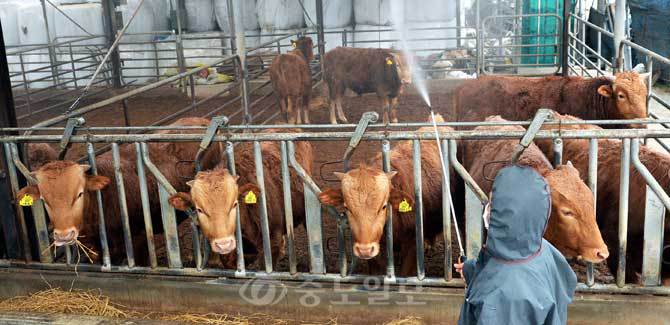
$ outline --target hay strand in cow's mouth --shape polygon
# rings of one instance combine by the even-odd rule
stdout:
[[[93,260],[90,255],[97,256],[99,255],[92,249],[83,244],[82,242],[77,239],[76,238],[74,243],[76,247],[84,253],[89,260],[90,263],[93,263]]]

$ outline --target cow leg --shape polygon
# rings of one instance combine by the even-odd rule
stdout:
[[[409,276],[415,273],[417,267],[416,260],[416,245],[414,241],[408,242],[403,242],[400,252],[400,262],[401,260],[400,276]]]
[[[329,117],[331,125],[332,124],[337,124],[336,113],[336,101],[335,99],[331,99],[330,104],[330,117]]]
[[[302,101],[300,97],[296,97],[294,98],[295,114],[295,124],[302,124],[301,118],[302,112]]]
[[[295,124],[295,120],[293,114],[293,108],[294,104],[292,101],[290,96],[288,96],[286,97],[287,103],[287,120],[288,124]]]
[[[303,122],[306,124],[310,124],[309,114],[310,96],[308,95],[306,95],[302,97],[303,105],[302,104],[304,116]]]
[[[290,116],[289,116],[287,108],[286,98],[280,98],[279,103],[280,101],[281,112],[286,115],[285,116],[286,122],[289,123]]]
[[[383,115],[383,122],[384,124],[388,124],[390,119],[389,118],[389,100],[387,97],[383,97],[382,101],[383,101],[382,107]]]
[[[343,95],[339,96],[338,95],[337,104],[337,108],[338,118],[344,123],[348,123],[348,121],[343,111],[342,105]]]
[[[391,100],[391,122],[394,123],[398,123],[397,112],[398,98],[396,97],[392,99]]]

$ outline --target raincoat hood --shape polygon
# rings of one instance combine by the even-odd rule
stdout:
[[[458,324],[567,324],[567,307],[572,300],[576,286],[576,276],[561,253],[542,237],[548,222],[551,206],[550,189],[544,179],[533,169],[520,166],[510,166],[500,170],[494,182],[493,187],[489,226],[486,243],[476,259],[470,258],[463,264],[463,272],[467,287],[464,302]]]
[[[492,256],[503,260],[512,261],[530,258],[541,251],[542,239],[549,219],[551,208],[551,197],[549,187],[545,181],[534,169],[518,166],[512,166],[500,170],[496,177],[493,185],[492,194],[491,210],[488,233],[485,247]]]

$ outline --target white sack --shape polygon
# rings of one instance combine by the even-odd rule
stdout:
[[[186,20],[186,29],[192,32],[201,32],[212,31],[216,29],[216,24],[213,0],[185,0]]]
[[[417,54],[422,56],[434,53],[438,53],[444,50],[456,48],[456,39],[444,40],[444,38],[454,38],[457,36],[456,29],[443,29],[450,27],[456,27],[456,20],[455,19],[445,22],[408,23],[406,23],[407,33],[407,45],[410,50],[418,51]],[[424,28],[436,28],[434,29],[423,29]],[[411,30],[413,29],[420,29],[422,30]],[[409,41],[413,39],[415,41]]]
[[[454,2],[441,0],[422,0],[419,2],[405,0],[405,6],[406,10],[404,10],[405,18],[407,22],[442,22],[449,21],[456,18],[456,6]]]
[[[18,5],[18,14],[17,19],[19,34],[19,40],[22,45],[41,44],[46,44],[48,41],[45,26],[42,8],[39,2],[25,2]]]
[[[265,30],[282,29],[300,28],[304,26],[304,19],[302,9],[298,0],[258,0],[256,6],[258,17],[258,21],[261,28]]]
[[[391,25],[391,10],[390,6],[391,0],[353,0],[355,21],[356,25],[362,24],[365,25]]]
[[[86,4],[62,5],[58,6],[63,12],[75,21],[87,31],[94,35],[105,35],[102,22],[103,20],[103,11],[100,3],[88,3]],[[55,31],[56,37],[65,40],[70,40],[83,37],[88,37],[89,35],[78,27],[71,21],[59,12],[55,12],[53,23],[55,27]],[[99,37],[89,40],[77,42],[74,45],[96,44],[100,44],[105,41]]]
[[[256,0],[246,0],[242,2],[243,6],[242,11],[244,16],[243,18],[244,30],[246,31],[259,29],[258,18],[256,12]],[[230,33],[230,27],[228,17],[228,13],[227,0],[214,0],[214,4],[216,16],[216,20],[220,30],[226,33]]]
[[[18,2],[0,2],[0,21],[2,24],[2,30],[3,34],[4,42],[6,46],[12,46],[20,44],[20,40],[18,24],[18,8],[19,10]]]
[[[351,24],[353,11],[353,5],[352,0],[323,0],[323,20],[325,29],[332,28],[336,28],[348,26]],[[303,2],[307,13],[314,23],[317,24],[316,1],[312,0],[304,0]],[[305,17],[305,21],[308,26],[311,26],[306,14]]]
[[[327,52],[337,47],[341,46],[345,46],[343,43],[343,33],[346,34],[346,38],[347,42],[353,42],[353,34],[352,32],[353,28],[349,27],[345,27],[343,28],[332,28],[324,30],[325,50]],[[314,41],[316,45],[316,37]],[[352,46],[349,43],[348,46]]]

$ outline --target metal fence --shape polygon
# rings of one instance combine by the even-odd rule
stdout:
[[[434,134],[415,131],[379,130],[388,126],[371,125],[370,130],[362,134],[351,131],[354,125],[341,125],[333,131],[317,132],[322,126],[304,126],[305,133],[265,133],[262,126],[258,126],[260,133],[233,133],[249,127],[223,126],[218,136],[210,132],[211,141],[225,143],[228,168],[234,172],[234,145],[243,142],[253,142],[258,184],[264,184],[260,143],[267,141],[278,143],[281,148],[281,175],[288,175],[290,169],[299,175],[305,187],[306,227],[308,236],[309,272],[298,272],[295,266],[295,250],[288,250],[290,264],[289,271],[277,271],[272,268],[272,254],[265,254],[265,267],[261,269],[246,269],[244,261],[241,232],[237,232],[238,258],[237,269],[214,269],[205,267],[199,262],[196,267],[185,267],[180,257],[175,212],[167,203],[167,197],[175,191],[151,160],[147,148],[149,142],[199,142],[208,136],[196,133],[205,129],[196,127],[144,127],[146,131],[173,129],[194,131],[192,134],[106,134],[123,128],[96,127],[81,129],[88,134],[71,136],[70,143],[84,143],[88,150],[88,162],[92,167],[92,174],[96,173],[96,161],[93,146],[99,143],[112,143],[113,166],[121,164],[120,148],[125,145],[133,146],[136,151],[137,172],[146,227],[147,238],[153,242],[153,230],[146,218],[157,211],[147,211],[149,200],[160,199],[163,224],[168,257],[168,265],[156,265],[154,246],[149,244],[150,266],[135,266],[128,219],[130,215],[138,216],[140,211],[122,211],[127,263],[120,265],[111,265],[106,233],[101,229],[102,264],[94,265],[83,262],[75,266],[72,252],[64,262],[53,260],[47,251],[50,245],[47,222],[42,204],[35,204],[31,208],[34,219],[34,236],[28,233],[22,207],[16,206],[18,225],[5,224],[5,229],[19,229],[20,252],[25,261],[10,259],[2,261],[4,266],[49,269],[111,272],[202,276],[251,277],[269,279],[359,282],[365,279],[365,275],[351,274],[348,262],[352,257],[347,251],[346,227],[338,227],[338,270],[327,270],[320,204],[316,197],[320,190],[314,181],[295,159],[294,141],[346,141],[359,136],[362,141],[381,141],[380,151],[387,162],[391,141],[411,140],[415,149],[412,158],[415,175],[421,171],[420,140],[434,140]],[[643,258],[643,287],[625,283],[625,269],[626,247],[624,239],[618,253],[622,261],[616,274],[617,285],[595,284],[591,278],[579,288],[586,291],[645,292],[657,294],[670,294],[666,287],[659,287],[663,245],[663,222],[665,209],[670,208],[670,198],[638,158],[641,138],[670,138],[670,131],[645,129],[613,130],[601,130],[557,131],[540,131],[535,138],[542,139],[590,139],[589,186],[596,188],[598,139],[618,139],[622,140],[621,163],[621,194],[619,236],[626,239],[627,229],[628,180],[631,168],[641,174],[648,186],[647,207],[662,207],[646,211]],[[482,235],[481,211],[487,199],[475,183],[468,183],[469,175],[456,156],[457,141],[492,139],[520,139],[524,132],[474,130],[446,132],[440,134],[446,160],[459,176],[466,180],[465,215],[467,257],[475,257],[481,247]],[[5,147],[8,172],[14,193],[18,192],[20,175],[32,179],[25,163],[21,161],[17,144],[61,141],[61,135],[21,135],[1,137],[0,141]],[[460,286],[463,282],[451,278],[451,267],[444,268],[442,278],[426,277],[423,245],[417,245],[417,276],[404,278],[395,275],[394,267],[388,267],[386,275],[379,278],[389,283],[435,286]],[[421,178],[414,178],[417,228],[417,242],[423,242],[422,228],[418,222],[424,218],[421,206]],[[291,199],[291,184],[285,176],[283,183],[284,211],[287,224],[292,224]],[[146,178],[150,174],[159,182],[159,198],[150,197],[146,191]],[[445,235],[444,250],[445,265],[450,266],[454,261],[451,252],[451,238]],[[104,197],[97,195],[98,205],[103,200],[126,200],[124,186],[117,186],[118,197]],[[445,209],[443,216],[445,234],[451,232],[450,209]],[[495,125],[501,123],[483,122],[479,123],[446,123],[447,126]],[[116,167],[113,177],[117,185],[123,184],[124,173]],[[263,247],[269,249],[269,228],[263,227]],[[261,188],[260,211],[267,211],[265,193]],[[200,256],[204,248],[195,240],[194,257]],[[34,245],[41,253],[36,261],[32,261],[31,249]],[[393,255],[391,250],[386,252],[387,261],[392,265]],[[287,234],[288,247],[294,247],[293,237]],[[589,121],[589,123],[620,123],[620,121]],[[99,210],[100,224],[103,224],[105,211]],[[266,226],[268,213],[259,213]],[[63,128],[44,128],[44,131],[63,131]],[[527,125],[527,122],[510,122],[501,124]],[[444,205],[449,201],[446,190],[442,199]],[[407,127],[424,126],[419,123],[398,126]],[[2,132],[21,131],[26,129],[3,129]],[[3,223],[14,222],[9,218],[3,218]],[[387,233],[387,241],[393,241],[391,234]],[[443,179],[443,184],[449,184],[449,179]],[[12,242],[6,242],[7,247],[12,247]]]

